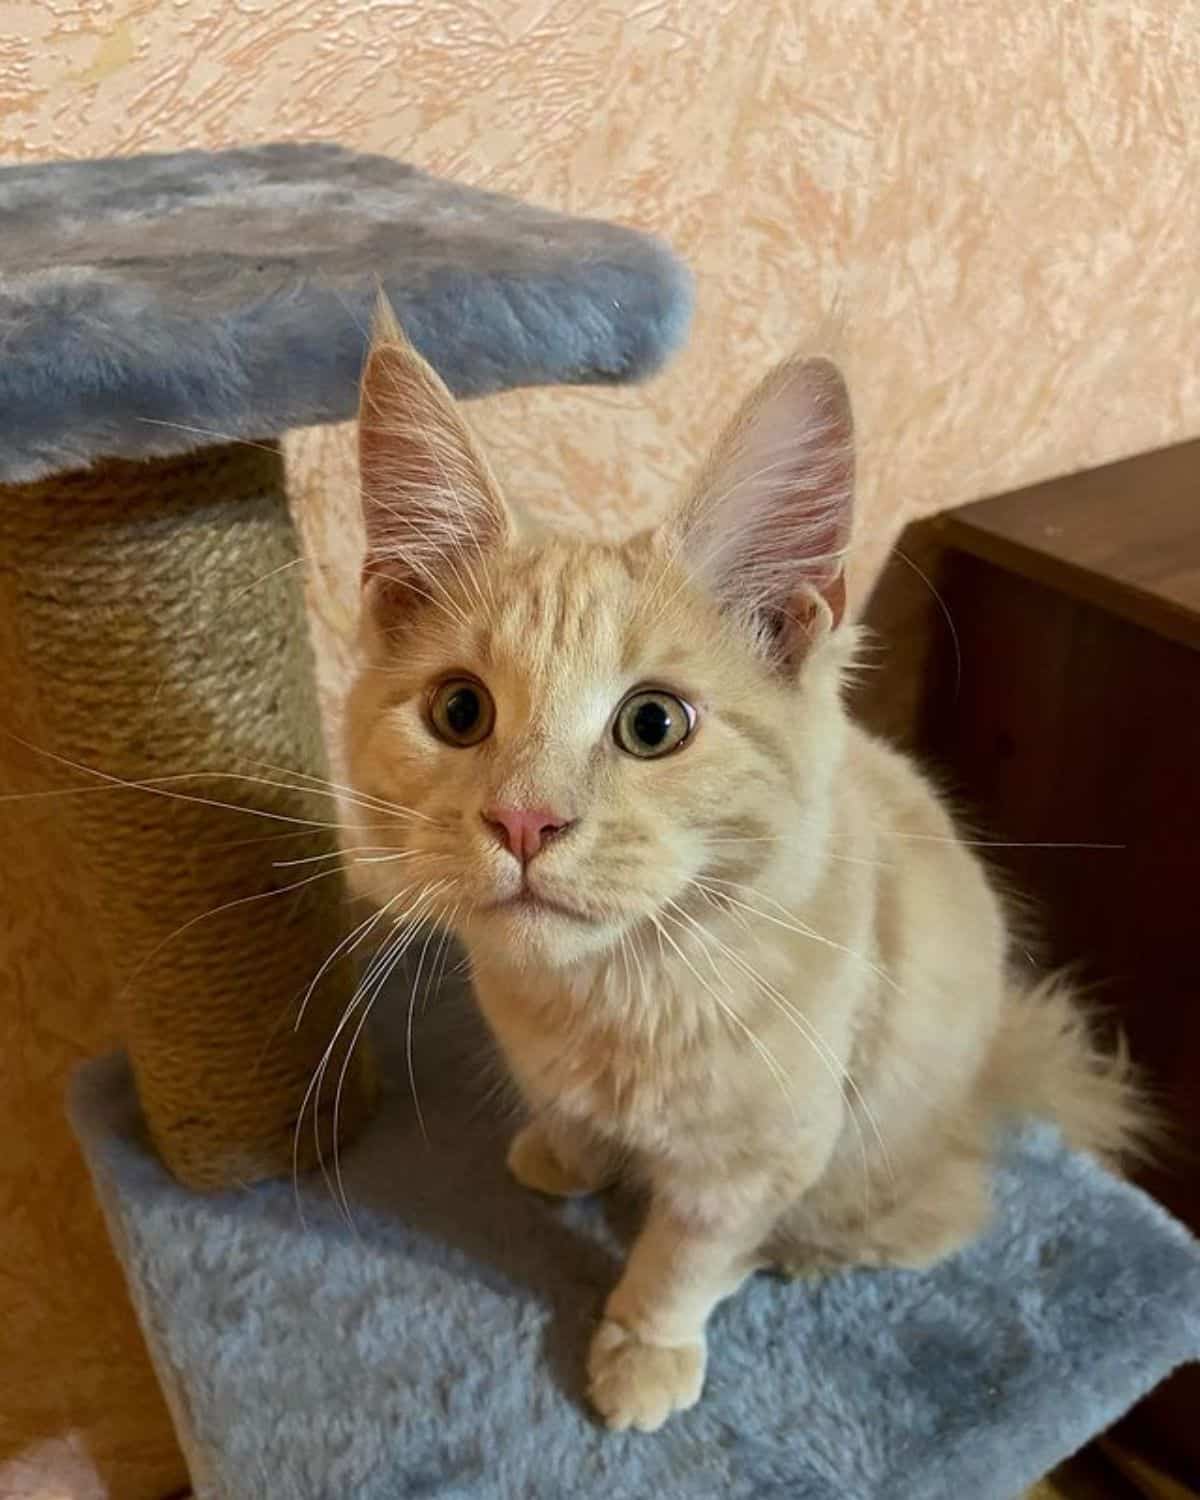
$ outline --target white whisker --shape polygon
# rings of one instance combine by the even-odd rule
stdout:
[[[350,1045],[340,1078],[344,1080],[345,1070],[372,1004],[419,929],[419,918],[405,927],[411,915],[417,913],[433,887],[428,885],[392,925],[394,935],[372,961],[346,1007],[305,1092],[297,1121],[297,1133],[301,1128],[311,1097],[313,1106],[313,1132],[317,1162],[327,1185],[340,1198],[348,1223],[350,1218],[341,1183],[336,1126],[333,1143],[336,1182],[330,1182],[320,1136],[320,1094],[327,1068],[339,1041],[356,1010],[362,1008],[363,1013]],[[294,1173],[298,1174],[298,1136],[293,1149]],[[335,1093],[335,1111],[340,1097]]]
[[[327,794],[352,799],[353,804],[362,806],[367,810],[384,812],[398,816],[405,816],[429,823],[436,823],[435,819],[412,808],[377,796],[362,789],[336,782],[326,778],[261,761],[247,760],[248,764],[255,765],[280,775],[300,777],[309,782],[317,783]]]
[[[237,435],[206,428],[138,415],[134,420],[147,425],[154,425],[207,438],[255,449],[274,455],[279,452],[278,448],[250,440]]]
[[[401,897],[400,893],[368,917],[339,942],[323,962],[307,988],[299,1006],[293,1029],[298,1032],[312,996],[325,974],[340,955],[352,953],[361,941],[365,940],[378,924]]]
[[[732,1023],[751,1044],[764,1062],[775,1081],[798,1127],[799,1123],[795,1101],[789,1092],[787,1076],[772,1053],[747,1024],[717,993],[703,978],[680,947],[660,923],[657,917],[652,915],[650,919],[658,932],[660,944],[664,939],[688,969],[701,987],[713,1000],[727,1020]]]
[[[815,1051],[839,1089],[845,1088],[852,1096],[850,1114],[857,1130],[864,1177],[864,1212],[869,1219],[869,1171],[866,1147],[861,1128],[854,1114],[855,1102],[865,1115],[875,1137],[885,1169],[894,1184],[895,1176],[891,1161],[878,1124],[860,1088],[847,1068],[810,1020],[792,1001],[754,969],[744,957],[700,924],[696,924],[699,930],[717,944],[727,957],[779,1010]],[[702,895],[708,895],[698,883],[693,882]]]
[[[776,907],[784,916],[777,916],[718,891],[722,898],[763,920],[841,953],[860,962],[879,979],[900,995],[904,993],[891,975],[865,955],[821,934],[816,930],[798,921],[790,911],[772,898],[763,895],[744,885],[710,876],[698,877],[702,882],[716,886],[742,890]]]
[[[932,581],[913,559],[897,545],[894,549],[894,555],[902,561],[923,583],[935,601],[948,627],[953,647],[955,663],[953,700],[956,704],[961,694],[963,663],[959,634],[950,610],[945,600]]]

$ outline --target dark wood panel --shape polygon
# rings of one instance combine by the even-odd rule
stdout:
[[[1062,593],[1200,649],[1200,444],[1200,440],[1038,485],[950,512],[939,522],[945,545],[985,558],[1010,571],[1040,581]]]
[[[1013,888],[1035,897],[1049,960],[1073,964],[1101,1003],[1112,1009],[1170,1118],[1174,1148],[1158,1167],[1141,1173],[1141,1183],[1184,1221],[1200,1229],[1200,654],[1171,639],[977,556],[948,552],[938,583],[957,629],[958,654],[943,640],[933,655],[917,742],[950,782],[983,835],[1020,846],[989,851],[993,862]],[[1192,1414],[1200,1410],[1200,1373],[1193,1368],[1169,1382],[1125,1423],[1130,1440],[1195,1484],[1200,1482],[1200,1441]],[[1051,845],[1105,845],[1114,847],[1055,848]]]

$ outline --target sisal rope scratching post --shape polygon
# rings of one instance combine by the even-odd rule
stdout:
[[[572,218],[431,177],[400,161],[309,143],[0,168],[0,562],[29,681],[18,686],[40,716],[39,743],[68,793],[55,800],[120,998],[120,1022],[147,1127],[167,1167],[186,1185],[211,1189],[287,1173],[329,1157],[368,1117],[372,1092],[369,1061],[335,1033],[353,991],[349,962],[325,963],[349,928],[335,845],[336,803],[318,787],[326,772],[301,587],[277,438],[288,429],[352,416],[370,319],[381,288],[415,342],[459,396],[527,385],[626,381],[653,371],[684,336],[691,306],[687,275],[655,240],[616,225]],[[322,1087],[304,1104],[315,1070],[332,1045]]]
[[[300,1003],[346,929],[331,798],[306,787],[326,774],[297,553],[278,449],[226,444],[174,459],[121,461],[0,490],[0,564],[9,574],[48,753],[136,789],[77,775],[60,805],[120,998],[120,1019],[151,1138],[171,1171],[190,1187],[213,1188],[291,1171],[294,1147],[302,1170],[331,1157],[334,1094],[342,1136],[353,1135],[369,1113],[371,1071],[365,1049],[356,1049],[343,1074],[344,1048],[335,1049],[319,1094],[300,1123],[300,1105],[352,993],[349,965],[329,965],[296,1026]]]

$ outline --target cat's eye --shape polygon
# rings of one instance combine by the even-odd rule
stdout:
[[[478,744],[490,734],[494,723],[495,711],[491,697],[483,685],[469,678],[452,678],[440,684],[430,697],[428,709],[429,722],[435,734],[449,745],[468,747]]]
[[[668,692],[652,689],[642,689],[634,693],[623,702],[615,718],[613,732],[616,743],[624,751],[640,758],[653,758],[665,755],[681,747],[692,732],[696,718],[695,710],[683,700]]]

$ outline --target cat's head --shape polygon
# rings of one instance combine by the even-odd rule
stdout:
[[[615,946],[634,928],[675,943],[711,900],[731,898],[783,859],[802,880],[807,860],[814,879],[843,732],[839,687],[845,652],[843,560],[849,531],[853,470],[850,410],[842,378],[827,360],[791,360],[768,377],[724,434],[696,489],[662,526],[620,545],[524,538],[444,385],[392,324],[384,324],[365,367],[360,418],[361,485],[367,537],[362,666],[347,707],[347,743],[360,871],[394,917],[431,915],[517,961],[566,966]]]

